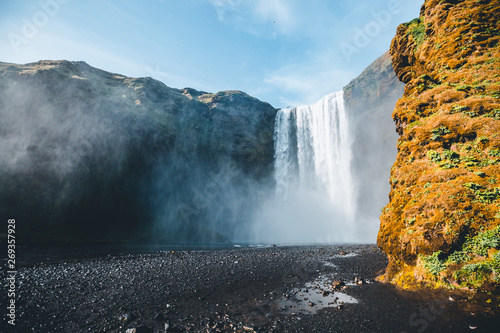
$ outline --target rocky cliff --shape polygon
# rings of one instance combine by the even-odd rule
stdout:
[[[398,136],[394,129],[394,123],[391,117],[391,113],[397,101],[403,94],[404,84],[398,80],[393,69],[389,51],[387,51],[363,71],[358,77],[354,79],[344,88],[345,104],[350,118],[351,130],[354,135],[352,145],[353,159],[351,165],[355,179],[356,192],[358,193],[356,205],[356,222],[359,226],[359,233],[376,234],[380,209],[387,204],[390,187],[387,181],[389,177],[390,169],[396,158],[396,144]]]
[[[0,215],[2,219],[16,218],[19,238],[26,240],[109,240],[130,239],[131,235],[154,236],[160,240],[177,241],[223,240],[231,237],[238,224],[244,223],[246,207],[252,203],[251,186],[265,181],[272,173],[273,153],[273,127],[276,110],[269,105],[238,91],[226,91],[212,94],[189,89],[173,89],[151,78],[132,78],[99,70],[83,62],[55,61],[42,61],[24,65],[0,63],[0,149],[2,157],[0,161]],[[240,201],[232,200],[237,191]]]
[[[377,244],[389,255],[389,264],[384,279],[408,286],[417,281],[451,287],[492,289],[500,280],[500,136],[500,20],[500,1],[480,0],[426,0],[419,18],[399,26],[390,50],[396,75],[406,84],[404,95],[398,102],[393,114],[399,136],[397,160],[391,171],[391,183],[390,202],[383,210]]]

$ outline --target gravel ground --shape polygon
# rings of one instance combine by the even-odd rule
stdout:
[[[462,294],[428,290],[417,292],[400,291],[393,286],[373,281],[387,264],[385,255],[372,245],[345,246],[239,248],[213,250],[171,251],[110,250],[106,248],[63,248],[37,249],[29,248],[19,251],[17,273],[16,326],[7,325],[7,316],[3,316],[0,332],[126,332],[130,333],[165,332],[434,332],[498,332],[500,321],[493,305],[479,308]],[[358,303],[341,303],[343,294],[353,297]],[[0,280],[7,286],[6,267],[4,262]],[[6,303],[6,291],[2,296],[2,305]],[[318,297],[318,293],[325,296],[324,303]]]

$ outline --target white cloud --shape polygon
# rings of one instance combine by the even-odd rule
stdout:
[[[214,6],[218,16],[218,19],[223,22],[226,22],[229,16],[239,15],[239,11],[238,7],[240,6],[242,1],[240,0],[210,0],[211,4]]]
[[[255,2],[255,12],[259,18],[266,22],[272,22],[277,25],[278,31],[284,34],[289,34],[295,28],[294,24],[295,20],[290,3],[282,0],[261,0]]]
[[[284,107],[291,106],[309,105],[314,103],[325,95],[341,90],[348,82],[352,77],[352,72],[349,70],[343,70],[322,64],[317,63],[313,65],[301,64],[296,64],[287,66],[272,72],[264,80],[271,90],[276,88],[288,97],[279,96]]]
[[[209,0],[214,7],[220,21],[229,24],[235,25],[239,28],[253,34],[258,35],[262,32],[262,25],[269,24],[273,24],[272,36],[276,36],[277,33],[287,35],[291,33],[298,27],[295,13],[297,12],[290,1],[280,0],[257,0],[253,1],[231,0]],[[268,28],[263,31],[269,31]]]

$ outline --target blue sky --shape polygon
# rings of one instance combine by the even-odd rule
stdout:
[[[12,1],[0,0],[0,61],[18,63],[34,62],[43,59],[83,60],[93,66],[109,71],[135,77],[151,76],[174,88],[191,87],[202,91],[240,90],[278,107],[294,106],[313,103],[326,94],[340,90],[387,49],[399,23],[406,22],[418,16],[423,0],[230,0],[36,0]]]

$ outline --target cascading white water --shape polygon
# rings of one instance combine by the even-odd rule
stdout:
[[[324,192],[329,198],[332,204],[340,210],[346,218],[352,218],[354,212],[353,193],[353,185],[350,166],[351,160],[351,145],[347,115],[344,107],[343,90],[324,97],[314,105],[297,107],[278,111],[275,128],[275,178],[278,195],[286,195],[292,188],[296,189],[296,181],[300,188]]]
[[[274,138],[275,144],[275,175],[276,195],[263,210],[254,228],[259,240],[294,243],[323,243],[353,241],[358,241],[354,224],[355,204],[353,178],[351,174],[351,140],[348,119],[344,104],[343,90],[324,97],[314,105],[279,110],[276,117]]]

